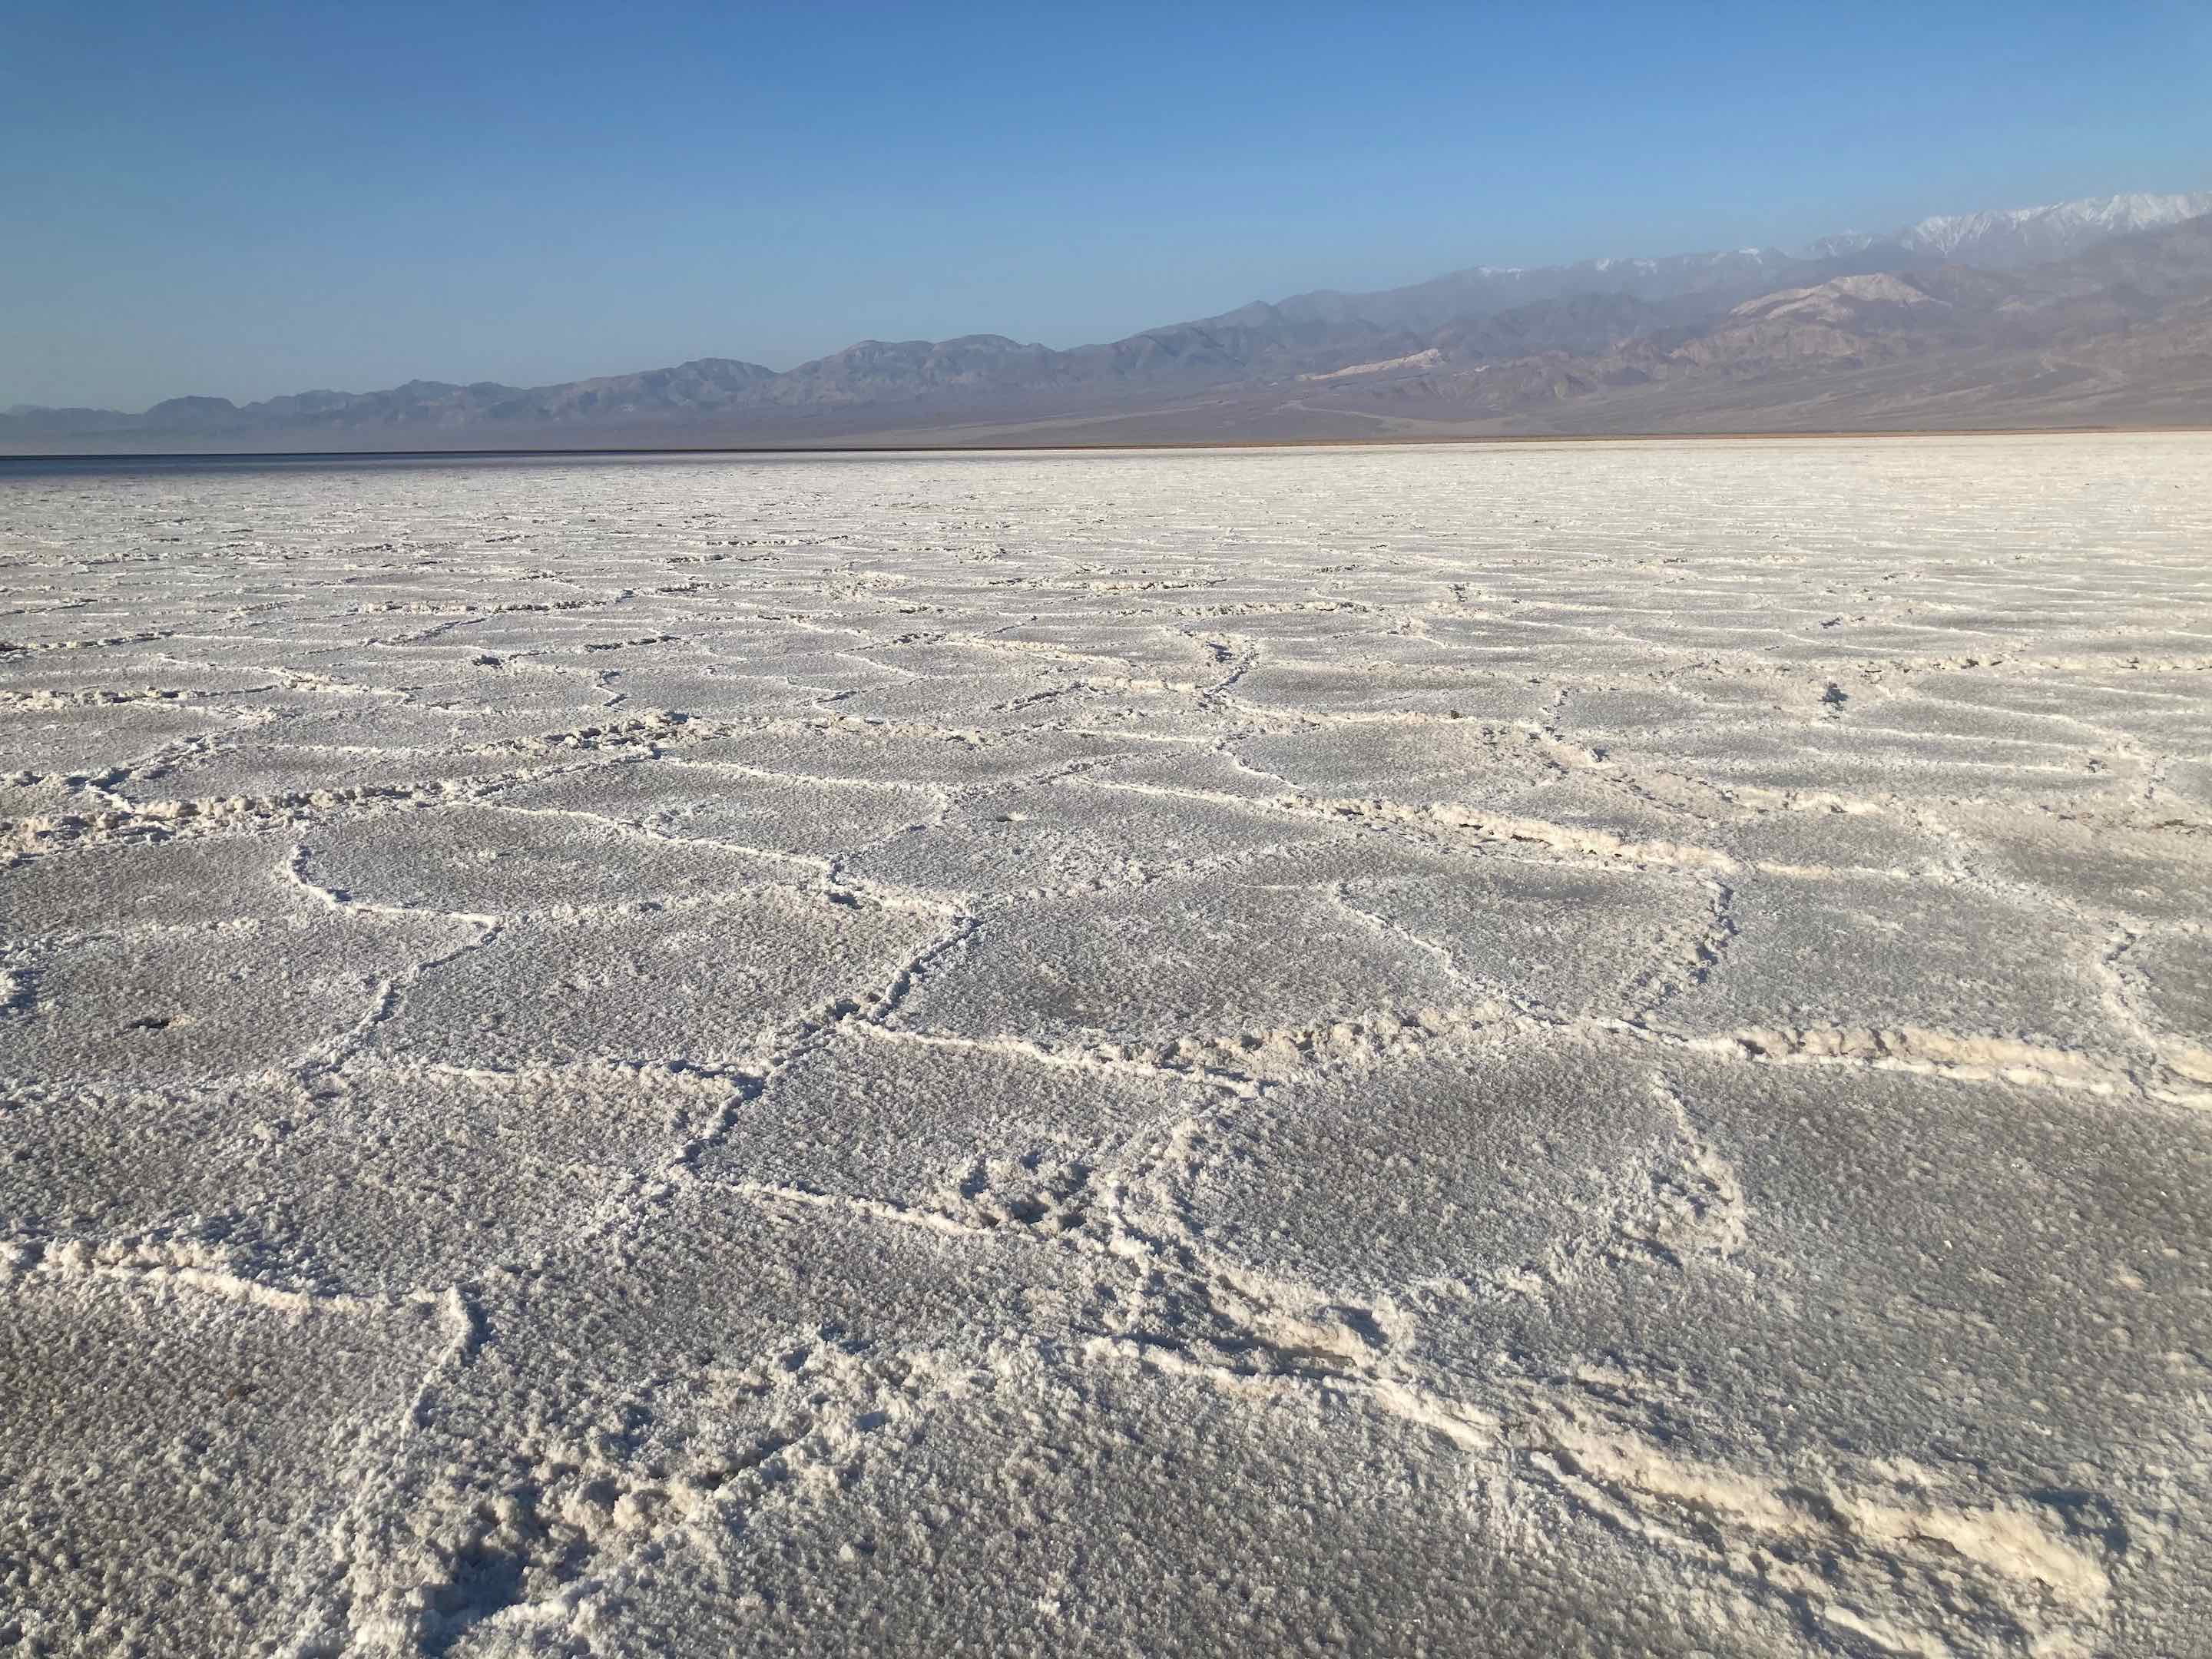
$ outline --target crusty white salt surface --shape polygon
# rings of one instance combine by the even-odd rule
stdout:
[[[2169,1655],[2203,1650],[2212,1606],[2212,438],[2167,435],[1175,454],[20,471],[1,480],[4,1012],[0,1012],[0,1646],[30,1654],[560,1656],[907,1653]]]

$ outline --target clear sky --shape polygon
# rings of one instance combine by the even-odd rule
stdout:
[[[2212,4],[1860,0],[1850,5],[1304,4],[745,5],[572,3],[102,0],[0,8],[0,400],[134,407],[185,392],[247,398],[319,386],[368,390],[416,377],[539,383],[722,355],[783,367],[858,340],[996,332],[1071,346],[1315,287],[1389,287],[1460,267],[1796,241],[1832,230],[1887,228],[1927,214],[2114,192],[2212,187]]]

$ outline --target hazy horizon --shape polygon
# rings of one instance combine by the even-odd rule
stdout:
[[[1534,264],[1802,241],[1847,228],[1881,232],[1924,216],[2131,191],[2201,188],[2175,159],[2212,152],[2200,75],[2212,21],[2172,7],[2085,20],[2060,7],[1955,9],[1940,18],[1877,6],[1850,25],[1728,9],[1691,31],[1632,7],[1536,19],[1419,9],[1352,27],[1317,8],[1045,20],[986,7],[947,18],[872,6],[817,16],[702,21],[674,10],[380,9],[374,18],[247,6],[189,22],[137,3],[84,20],[50,15],[21,24],[3,84],[19,258],[0,277],[0,403],[141,408],[178,394],[251,400],[313,388],[374,390],[417,378],[536,386],[720,356],[785,368],[858,341],[999,333],[1066,348],[1315,288],[1387,289],[1474,264]]]
[[[587,369],[581,373],[503,382],[525,387],[627,374],[701,359],[737,359],[781,372],[871,339],[950,339],[969,336],[1004,334],[1005,331],[981,325],[935,335],[857,336],[806,352],[790,351],[752,356],[710,349],[693,351],[652,363],[633,362]],[[370,385],[295,386],[245,395],[195,388],[171,391],[142,400],[147,405],[178,397],[198,396],[227,397],[240,405],[267,398],[312,392],[366,392],[424,380],[465,385],[495,380],[497,377],[475,376],[461,379],[430,368]],[[1295,293],[1334,289],[1354,292],[1398,286],[1397,283],[1350,282],[1337,283],[1315,283],[1300,289],[1252,295],[1194,311],[1189,315],[1219,314],[1255,300],[1279,301]],[[1610,253],[1581,253],[1516,263],[1528,265],[1571,264],[1600,258],[1659,258],[1725,251],[1717,247],[1621,250]],[[1788,240],[1775,238],[1742,246],[1789,249],[1819,234],[1879,234],[1904,228],[1901,223],[1874,227],[1853,224]],[[1036,343],[1062,350],[1099,343],[1187,319],[1159,318],[1121,330],[1112,337],[1047,339]],[[1488,261],[1464,263],[1405,279],[1415,283]],[[1961,208],[1913,216],[1905,224],[1952,212],[1969,213],[1992,210]],[[7,398],[0,408],[42,406],[33,399]],[[2186,188],[2169,191],[2120,190],[2100,194],[2184,194]],[[2049,204],[2041,203],[2006,203],[1993,210],[2029,209]],[[80,400],[46,407],[110,407]],[[122,412],[143,412],[135,404]]]

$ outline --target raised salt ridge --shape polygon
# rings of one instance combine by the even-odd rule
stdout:
[[[2212,1385],[2212,439],[2166,435],[1187,453],[602,460],[13,472],[0,502],[0,1644],[27,1653],[384,1656],[1097,1653],[2169,1655],[2198,1647],[2212,1567],[2203,1402]]]

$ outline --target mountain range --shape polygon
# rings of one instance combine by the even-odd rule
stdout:
[[[365,450],[712,445],[1132,442],[1504,434],[1893,429],[2212,422],[2212,192],[2124,195],[2028,209],[1932,217],[1890,234],[1832,235],[1796,252],[1765,248],[1537,267],[1476,266],[1407,287],[1365,293],[1310,292],[1069,350],[982,334],[937,342],[868,340],[784,372],[727,358],[536,387],[416,380],[379,392],[307,392],[241,405],[206,395],[174,398],[141,412],[17,406],[0,415],[0,450],[14,453],[240,450]]]

